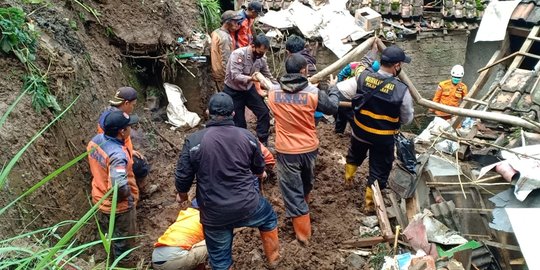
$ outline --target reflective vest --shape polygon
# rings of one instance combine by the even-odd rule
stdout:
[[[204,240],[204,236],[202,224],[200,222],[200,212],[196,209],[192,208],[188,208],[185,210],[180,211],[174,224],[173,223],[157,241],[154,245],[154,247],[166,246],[175,247],[179,247],[185,250],[190,250],[195,244]]]
[[[123,213],[136,206],[139,198],[139,191],[132,168],[133,162],[130,151],[118,139],[106,136],[103,134],[98,134],[90,141],[87,147],[90,169],[93,177],[92,182],[92,199],[94,204],[98,202],[111,188],[114,183],[118,182],[119,187],[127,184],[130,188],[131,194],[126,200],[118,201],[116,211],[118,213]],[[112,202],[112,195],[103,201],[99,208],[103,213],[110,213]]]
[[[433,99],[433,101],[442,104],[450,106],[458,107],[464,97],[468,94],[468,90],[466,85],[461,82],[456,85],[453,84],[451,80],[446,80],[439,83],[437,90]],[[441,111],[435,111],[435,115],[446,117],[451,115]]]
[[[268,105],[274,114],[275,120],[275,134],[276,132],[275,147],[277,152],[285,154],[299,154],[311,152],[317,149],[319,145],[319,141],[316,132],[314,114],[318,104],[318,88],[308,85],[305,89],[292,93],[279,89],[269,91],[268,98]]]
[[[394,143],[394,135],[398,133],[400,126],[400,110],[403,98],[407,90],[407,86],[398,80],[394,78],[373,95],[362,107],[354,111],[354,119],[353,132],[356,137],[371,143],[378,144]],[[365,93],[372,91],[387,78],[383,75],[367,69],[360,74],[357,84],[357,93]]]

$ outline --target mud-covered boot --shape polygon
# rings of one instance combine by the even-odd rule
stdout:
[[[304,245],[308,246],[311,236],[311,232],[310,213],[292,218],[293,226],[296,236],[297,240]]]
[[[358,167],[357,165],[347,163],[345,166],[345,183],[349,185],[353,183],[354,177]]]
[[[261,238],[265,255],[267,259],[268,265],[272,270],[280,263],[281,259],[279,252],[279,248],[278,229],[276,228],[271,231],[260,231]]]
[[[366,214],[370,214],[375,212],[375,207],[373,199],[373,192],[372,188],[368,186],[365,191],[365,200],[364,213]]]

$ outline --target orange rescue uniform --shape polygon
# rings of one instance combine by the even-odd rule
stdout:
[[[119,188],[127,184],[130,189],[131,193],[130,197],[125,200],[117,202],[116,214],[126,212],[137,205],[139,197],[139,191],[132,168],[133,162],[131,153],[117,138],[107,137],[103,134],[98,134],[88,143],[87,150],[90,152],[88,156],[91,172],[93,177],[92,184],[92,199],[94,204],[98,202],[112,187],[114,182],[118,182]],[[111,210],[112,200],[112,196],[108,196],[99,207],[100,211],[108,214]]]
[[[456,85],[453,84],[451,80],[446,80],[439,83],[437,90],[433,99],[433,101],[442,104],[450,106],[458,107],[462,100],[468,93],[467,87],[464,83],[460,82]],[[445,118],[450,118],[451,116],[450,114],[440,111],[435,111],[435,115]]]
[[[317,150],[319,144],[319,140],[317,136],[315,122],[313,116],[318,105],[318,88],[310,85],[304,89],[295,93],[287,92],[278,88],[268,92],[268,105],[273,112],[276,119],[275,124],[275,129],[276,137],[275,142],[276,151],[285,154],[299,154],[308,153]]]

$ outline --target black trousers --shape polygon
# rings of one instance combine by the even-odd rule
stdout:
[[[394,157],[394,144],[369,144],[358,140],[351,135],[351,143],[346,158],[347,163],[360,166],[367,156],[369,150],[369,175],[367,178],[368,186],[371,186],[376,181],[378,181],[380,189],[386,188],[389,175],[392,168]]]
[[[256,130],[257,136],[261,143],[266,144],[269,136],[270,118],[269,110],[262,98],[257,92],[254,85],[247,91],[238,91],[233,89],[226,85],[225,84],[223,91],[232,97],[234,104],[234,108],[235,114],[233,118],[235,125],[242,128],[247,128],[247,125],[245,117],[245,109],[246,105],[257,117],[257,125]]]
[[[337,114],[335,116],[335,133],[344,133],[345,130],[348,122],[351,125],[353,125],[354,117],[354,112],[352,108],[343,107],[339,107],[338,110]]]

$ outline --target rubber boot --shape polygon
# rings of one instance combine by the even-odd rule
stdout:
[[[277,226],[274,230],[270,231],[260,231],[261,238],[263,245],[263,249],[268,262],[269,267],[272,269],[278,265],[280,261],[279,246],[278,231]]]
[[[297,240],[303,244],[307,246],[311,237],[311,232],[310,213],[292,218],[293,226],[296,236]]]
[[[356,165],[347,163],[345,166],[345,180],[346,184],[348,184],[352,183],[357,169],[359,167]]]
[[[375,210],[373,198],[373,190],[368,186],[365,191],[365,200],[364,213],[371,213],[375,212]]]

